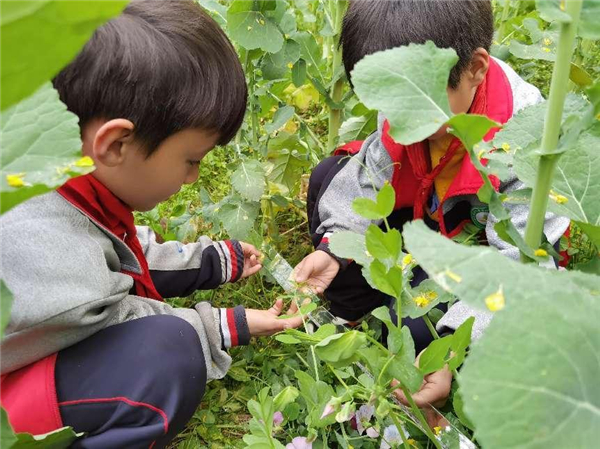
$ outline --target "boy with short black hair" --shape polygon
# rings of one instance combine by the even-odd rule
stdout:
[[[483,182],[463,145],[443,127],[423,142],[405,146],[397,143],[388,135],[389,125],[380,113],[377,131],[362,142],[352,142],[339,149],[334,156],[322,161],[312,173],[308,193],[308,213],[312,240],[316,249],[295,268],[297,282],[307,282],[328,299],[332,313],[348,323],[358,320],[373,309],[390,302],[386,295],[371,288],[362,275],[358,265],[339,258],[329,251],[328,238],[332,233],[347,230],[364,233],[371,221],[357,215],[352,208],[353,199],[360,197],[374,198],[376,190],[389,181],[396,191],[395,210],[387,221],[398,230],[408,221],[421,218],[431,228],[449,237],[457,236],[468,222],[480,229],[480,239],[510,257],[519,258],[519,250],[500,239],[494,228],[497,221],[489,212],[488,206],[477,199],[477,193]],[[343,24],[341,39],[344,65],[349,79],[356,63],[368,54],[414,43],[434,42],[438,47],[454,49],[460,58],[449,77],[447,92],[452,113],[470,113],[486,115],[497,122],[505,123],[520,109],[544,101],[538,89],[522,80],[509,66],[489,55],[493,32],[492,6],[489,0],[404,0],[382,1],[350,0]],[[478,337],[491,319],[491,314],[473,309],[459,302],[449,309],[438,325],[439,332],[451,332],[470,316],[476,316],[472,337]],[[544,234],[553,245],[557,242],[568,226],[570,220],[547,214]],[[426,347],[433,338],[422,319],[402,321],[410,327],[418,351]],[[513,223],[524,233],[528,212],[527,205],[509,205]],[[504,182],[492,177],[491,182],[501,193],[521,189],[524,185],[514,177]],[[427,276],[418,267],[414,272],[413,287]],[[485,139],[493,138],[494,129]]]
[[[216,145],[226,144],[241,126],[246,106],[247,94],[243,71],[234,49],[223,32],[195,1],[132,2],[120,16],[99,28],[74,61],[56,76],[54,84],[66,106],[79,117],[84,155],[92,158],[97,169],[91,174],[72,179],[55,192],[33,198],[1,216],[2,278],[14,295],[13,312],[2,343],[2,403],[16,432],[47,433],[65,425],[87,434],[72,447],[92,448],[133,447],[163,447],[182,429],[199,404],[207,380],[224,376],[232,360],[224,349],[249,342],[251,335],[267,335],[302,324],[301,317],[278,319],[283,307],[280,299],[269,311],[213,308],[207,303],[199,303],[193,308],[174,308],[163,302],[163,297],[186,296],[199,289],[209,289],[254,274],[261,268],[258,251],[251,245],[233,240],[214,242],[204,236],[198,243],[184,245],[174,242],[159,244],[149,228],[134,226],[132,210],[147,211],[176,193],[182,185],[197,181],[199,161]]]

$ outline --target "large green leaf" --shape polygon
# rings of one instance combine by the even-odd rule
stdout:
[[[81,146],[80,133],[77,117],[66,109],[65,105],[59,100],[57,93],[48,82],[40,88],[35,94],[2,113],[0,120],[0,134],[2,141],[2,147],[0,177],[1,213],[6,211],[27,198],[50,190],[61,185],[72,176],[89,172],[93,169],[90,158],[81,159]]]
[[[518,298],[496,316],[484,334],[473,347],[459,376],[465,411],[476,426],[475,436],[484,448],[495,449],[527,448],[536,449],[588,448],[597,447],[600,437],[600,334],[598,323],[600,316],[600,298],[582,294],[573,295],[569,288],[556,291],[560,297],[546,295],[542,292]],[[554,274],[547,272],[544,277],[550,280]]]
[[[17,440],[12,428],[9,422],[7,413],[4,408],[0,408],[0,447],[8,449],[13,447]]]
[[[260,162],[255,159],[243,159],[233,174],[231,179],[232,185],[235,189],[244,198],[251,201],[259,201],[263,194],[266,186],[264,170]]]
[[[230,237],[242,240],[247,237],[253,227],[259,211],[259,203],[255,202],[244,202],[241,198],[229,197],[226,200],[220,203],[220,207],[216,211],[218,216]]]
[[[280,132],[277,136],[269,141],[267,159],[272,165],[267,171],[268,180],[272,182],[285,185],[289,190],[291,196],[297,195],[299,188],[299,179],[305,168],[309,166],[310,162],[303,153],[306,149],[302,146],[297,135],[291,135],[285,132]]]
[[[14,445],[9,448],[13,449],[28,449],[32,448],[57,449],[65,449],[71,446],[76,439],[84,435],[83,433],[75,433],[71,427],[65,427],[43,435],[33,435],[26,433],[16,433],[17,441]],[[4,445],[1,447],[4,449]]]
[[[366,243],[364,235],[349,231],[340,231],[342,232],[337,232],[330,236],[329,241],[329,248],[337,257],[354,260],[360,265],[368,267],[373,260],[372,256],[367,250]]]
[[[580,135],[574,146],[564,153],[559,160],[553,181],[549,204],[549,209],[561,215],[567,216],[576,221],[590,224],[594,226],[600,226],[600,154],[598,150],[600,143],[600,124]],[[515,169],[519,178],[529,186],[534,184],[538,158],[536,154],[529,152],[518,152],[514,160]]]
[[[30,95],[42,84],[57,74],[78,52],[90,37],[95,29],[112,17],[120,13],[128,1],[22,1],[4,1],[0,3],[1,19],[1,88],[2,92],[1,105],[2,110]]]
[[[349,332],[331,335],[315,345],[315,350],[317,354],[323,361],[335,363],[353,359],[357,354],[357,350],[366,344],[367,339],[364,333],[356,331],[347,331]]]
[[[242,0],[235,0],[231,4],[227,12],[227,17],[229,36],[243,47],[250,50],[259,48],[270,53],[277,53],[283,46],[284,39],[276,24],[271,21],[259,8],[255,8],[257,2]]]
[[[600,39],[600,20],[597,19],[600,17],[600,0],[584,0],[583,3],[578,32],[580,36],[586,39],[596,40]]]
[[[381,111],[390,122],[390,134],[398,143],[409,144],[423,140],[433,134],[447,121],[451,114],[447,94],[448,79],[450,71],[458,59],[453,49],[438,49],[431,41],[421,45],[411,45],[375,53],[367,56],[357,63],[352,73],[352,81],[357,95],[367,107]],[[422,76],[425,72],[429,76]]]
[[[405,225],[403,235],[406,247],[430,277],[439,285],[473,307],[486,309],[486,299],[502,296],[507,306],[516,301],[527,301],[542,294],[553,298],[557,301],[561,301],[564,295],[597,294],[600,301],[600,278],[588,274],[569,272],[559,272],[532,265],[525,265],[509,259],[494,249],[487,247],[468,247],[460,245],[428,229],[421,221]]]
[[[351,117],[342,123],[339,132],[339,140],[342,144],[357,140],[363,140],[369,135],[377,129],[377,111],[369,111],[367,114],[356,117]]]

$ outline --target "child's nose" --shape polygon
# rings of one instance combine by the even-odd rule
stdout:
[[[198,179],[199,175],[199,168],[197,167],[193,167],[188,173],[186,178],[184,182],[184,184],[191,184],[195,182]]]

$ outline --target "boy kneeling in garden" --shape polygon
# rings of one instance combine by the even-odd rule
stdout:
[[[428,226],[450,238],[459,235],[468,224],[479,229],[478,241],[495,247],[508,256],[517,259],[520,251],[501,239],[493,228],[497,221],[476,195],[484,183],[463,145],[443,127],[423,142],[405,146],[397,143],[388,135],[389,125],[380,113],[377,131],[363,142],[352,142],[339,149],[335,155],[321,162],[312,173],[308,193],[308,213],[311,235],[316,251],[307,256],[295,269],[297,282],[306,282],[329,300],[331,312],[343,322],[355,322],[374,309],[390,302],[386,295],[372,288],[362,275],[360,266],[337,257],[328,249],[328,237],[338,231],[365,232],[371,221],[357,215],[352,208],[353,199],[363,197],[374,198],[376,190],[389,181],[396,191],[395,212],[387,219],[391,226],[401,229],[404,223],[414,219],[423,219]],[[349,79],[356,63],[369,54],[413,43],[434,42],[437,47],[454,49],[460,58],[450,74],[447,92],[452,112],[480,114],[504,124],[520,109],[544,101],[538,89],[522,80],[509,66],[489,55],[493,32],[493,17],[490,0],[438,1],[420,1],[410,0],[378,1],[350,0],[343,24],[341,39],[344,66]],[[473,338],[477,338],[490,321],[491,315],[458,302],[451,307],[437,325],[439,333],[452,332],[468,318],[474,316]],[[438,373],[433,373],[415,398],[421,406],[445,398],[450,388],[449,372],[441,381]],[[424,349],[433,338],[422,318],[414,320],[407,318],[402,322],[410,328],[418,352]],[[551,244],[555,244],[569,226],[568,219],[547,214],[544,232]],[[513,223],[523,234],[528,214],[527,205],[509,205]],[[504,182],[492,179],[495,188],[502,192],[510,192],[524,187],[517,178]],[[414,271],[413,287],[424,280],[426,275],[418,266]],[[494,130],[484,139],[491,140]]]
[[[63,102],[79,117],[84,154],[93,159],[97,169],[91,174],[73,179],[54,192],[33,198],[2,216],[2,278],[15,297],[12,314],[2,346],[2,403],[16,432],[42,434],[67,425],[87,435],[73,447],[102,448],[164,447],[183,428],[200,403],[207,380],[223,377],[232,362],[225,349],[249,342],[251,335],[267,335],[301,324],[301,318],[278,319],[283,306],[279,300],[269,311],[212,308],[209,303],[199,303],[193,308],[174,308],[162,301],[164,297],[187,296],[199,289],[211,289],[256,273],[261,267],[254,246],[233,240],[213,242],[204,236],[198,243],[183,245],[176,242],[158,243],[149,228],[135,227],[132,210],[146,211],[178,192],[182,185],[196,182],[200,160],[216,145],[224,145],[235,135],[244,118],[247,96],[244,74],[234,49],[221,29],[194,1],[132,2],[120,16],[98,29],[76,59],[53,80]]]

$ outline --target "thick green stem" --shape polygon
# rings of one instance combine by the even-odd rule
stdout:
[[[418,419],[424,431],[429,438],[437,449],[442,449],[440,443],[433,433],[420,409],[417,406],[412,397],[410,393],[406,387],[401,385],[401,388],[405,395],[408,401],[412,411]]]
[[[331,13],[334,26],[335,35],[333,39],[333,52],[331,76],[333,81],[341,66],[341,52],[339,46],[339,39],[341,31],[341,24],[346,4],[346,0],[336,0],[330,2],[331,8]],[[332,152],[335,148],[341,122],[342,109],[335,109],[330,107],[329,118],[329,124],[327,148],[328,152]],[[331,99],[337,106],[341,103],[343,92],[344,82],[341,76],[333,85],[331,91]]]
[[[558,157],[554,152],[558,143],[564,104],[569,78],[571,57],[573,53],[574,41],[582,5],[582,0],[572,0],[565,3],[565,10],[572,18],[571,23],[561,23],[559,42],[557,48],[557,57],[553,72],[541,146],[540,150],[542,154],[539,162],[536,181],[533,189],[529,215],[525,235],[525,241],[531,248],[536,249],[540,246],[543,230],[550,189]],[[529,260],[522,254],[522,260]]]

